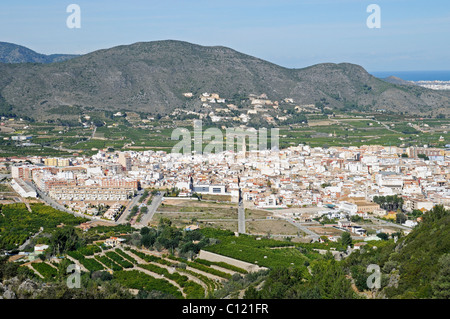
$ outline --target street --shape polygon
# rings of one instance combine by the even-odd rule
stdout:
[[[142,226],[147,226],[150,221],[152,220],[153,216],[157,210],[163,199],[165,192],[159,192],[152,198],[152,203],[148,206],[148,210],[146,214],[142,216],[141,220],[136,226],[139,224]]]

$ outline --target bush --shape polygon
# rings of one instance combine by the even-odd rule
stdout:
[[[43,263],[32,263],[31,266],[45,278],[43,279],[50,280],[54,280],[56,277],[58,273],[58,270],[51,266],[46,263],[41,262]]]
[[[116,248],[115,251],[117,253],[129,261],[134,264],[137,264],[137,262],[134,258],[127,254],[125,252],[118,248]]]
[[[114,271],[118,271],[123,270],[123,268],[111,259],[106,256],[98,256],[99,255],[95,256],[95,260],[96,259],[104,265]]]
[[[99,247],[95,245],[87,245],[89,246],[82,247],[76,250],[85,256],[91,256],[102,251],[103,250]]]
[[[132,268],[133,266],[133,264],[128,261],[123,259],[121,256],[116,253],[112,251],[108,251],[110,252],[106,252],[105,255],[110,258],[124,268]]]
[[[129,288],[134,289],[144,290],[149,292],[154,291],[159,291],[173,296],[173,298],[182,299],[182,295],[180,291],[174,286],[167,281],[163,279],[156,279],[143,273],[136,270],[132,270],[130,271],[121,271],[115,272],[113,276],[113,280],[124,286]]]

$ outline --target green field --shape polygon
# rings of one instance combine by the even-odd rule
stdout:
[[[50,232],[56,229],[56,226],[62,223],[69,226],[75,226],[88,220],[83,218],[74,216],[45,205],[43,204],[30,204],[32,210],[31,214],[24,204],[10,204],[6,205],[0,205],[0,249],[14,249],[25,242],[27,238],[39,231],[41,227],[47,232]]]
[[[13,131],[5,131],[0,133],[0,152],[1,156],[26,155],[69,156],[75,153],[82,153],[88,155],[95,154],[98,149],[131,150],[141,151],[148,150],[164,150],[170,152],[172,147],[179,142],[171,139],[172,132],[177,128],[186,128],[192,133],[192,120],[172,120],[162,119],[158,121],[142,122],[129,122],[123,118],[118,119],[102,118],[103,126],[97,127],[94,135],[94,127],[68,126],[44,123],[8,123]],[[281,124],[276,126],[280,129],[280,146],[284,148],[300,144],[306,144],[313,147],[320,146],[346,146],[377,145],[405,147],[425,144],[435,147],[442,147],[450,142],[447,132],[450,127],[450,119],[440,119],[394,116],[386,114],[357,115],[353,114],[338,114],[330,117],[314,114],[306,114],[310,124],[324,120],[323,124],[317,123],[313,125],[304,124],[286,125]],[[28,142],[33,145],[19,146],[23,143],[7,139],[16,135],[27,135],[33,137]],[[219,123],[212,127],[221,128],[222,134],[226,137],[226,132],[222,127],[223,123]],[[212,126],[204,124],[203,131]],[[407,124],[417,125],[418,129],[413,128]],[[228,123],[227,127],[235,125]],[[204,147],[209,142],[204,141]]]

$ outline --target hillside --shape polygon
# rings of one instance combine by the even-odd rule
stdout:
[[[392,240],[386,246],[373,250],[368,249],[362,253],[354,252],[345,262],[360,290],[367,289],[366,281],[368,274],[365,270],[369,264],[375,263],[380,266],[382,277],[381,283],[382,289],[379,297],[398,298],[450,298],[449,290],[450,280],[450,211],[446,211],[442,206],[436,206],[425,214],[423,222],[412,231],[408,236],[401,238],[395,244]]]
[[[293,298],[306,299],[326,298],[337,299],[342,298],[346,299],[371,297],[375,298],[402,299],[450,299],[450,211],[444,210],[443,206],[437,206],[424,215],[424,221],[405,237],[401,238],[395,243],[393,239],[379,243],[374,246],[368,245],[360,250],[356,250],[348,257],[339,263],[331,256],[311,262],[309,274],[295,268],[285,269],[279,268],[271,272],[260,290],[249,289],[244,297],[252,299],[258,298],[281,299]],[[366,271],[369,265],[376,265],[380,267],[381,277],[381,289],[372,290],[367,287],[367,279],[374,273]],[[351,287],[351,281],[355,290],[356,295]]]
[[[0,62],[3,63],[51,63],[64,61],[72,58],[78,55],[64,54],[57,54],[47,55],[38,53],[32,50],[22,46],[10,43],[4,42],[0,42]]]
[[[404,85],[415,85],[415,83],[413,82],[404,80],[395,76],[390,76],[382,79],[385,81],[393,84]]]
[[[97,51],[59,63],[41,64],[0,64],[0,102],[2,112],[8,109],[16,114],[32,116],[36,118],[48,118],[54,110],[65,106],[76,105],[93,110],[130,110],[149,113],[167,113],[178,107],[193,109],[202,106],[183,97],[182,93],[191,92],[198,95],[204,92],[215,92],[228,99],[240,95],[265,93],[272,101],[291,97],[297,105],[320,103],[332,108],[365,111],[383,109],[399,112],[449,114],[450,96],[445,93],[422,88],[390,84],[368,74],[362,67],[348,63],[336,64],[328,63],[315,65],[304,69],[288,69],[225,47],[206,47],[185,42],[168,40],[133,44]],[[65,116],[64,112],[59,112],[59,116]]]

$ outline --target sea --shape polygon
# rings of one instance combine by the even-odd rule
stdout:
[[[386,78],[390,76],[394,76],[406,81],[450,81],[450,71],[379,71],[375,72],[368,72],[376,77],[381,78]]]

